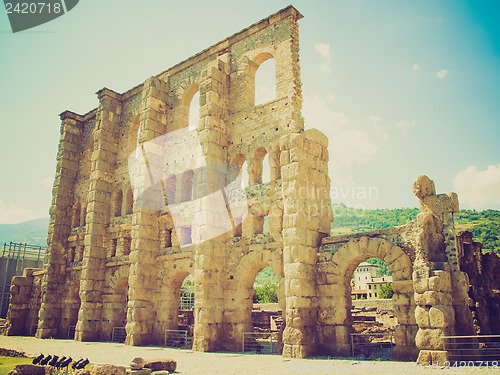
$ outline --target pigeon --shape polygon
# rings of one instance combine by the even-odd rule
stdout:
[[[40,365],[45,365],[51,360],[52,356],[50,355],[48,355],[48,356],[44,358],[40,361]]]
[[[50,366],[54,367],[57,362],[59,357],[56,355],[54,355],[48,364]]]
[[[77,364],[76,369],[83,369],[88,363],[89,365],[89,360],[87,359],[86,359],[78,365]]]
[[[36,365],[37,364],[45,357],[43,356],[45,355],[41,354],[39,356],[33,359],[32,364]]]

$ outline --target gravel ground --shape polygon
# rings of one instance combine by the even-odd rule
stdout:
[[[55,354],[61,356],[70,356],[76,359],[87,357],[93,363],[103,363],[127,366],[134,357],[141,357],[145,359],[164,358],[177,360],[177,373],[188,375],[225,374],[241,375],[254,374],[313,374],[317,375],[330,374],[382,374],[386,375],[427,374],[462,374],[466,373],[475,374],[479,372],[483,374],[500,374],[498,366],[494,368],[489,364],[488,369],[485,365],[481,367],[475,366],[452,368],[423,367],[410,362],[376,361],[367,361],[347,359],[289,359],[276,355],[256,355],[236,353],[204,353],[187,350],[156,347],[136,347],[113,343],[80,342],[68,340],[47,339],[43,340],[30,337],[14,337],[0,336],[0,348],[21,350],[33,356],[44,354]]]

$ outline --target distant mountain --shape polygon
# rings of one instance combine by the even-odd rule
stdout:
[[[28,221],[16,224],[0,224],[0,246],[3,251],[3,244],[12,242],[21,243],[25,243],[38,246],[46,246],[47,237],[49,221],[49,218],[42,218]]]

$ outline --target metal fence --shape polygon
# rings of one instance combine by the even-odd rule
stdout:
[[[180,295],[179,310],[190,310],[194,307],[195,297],[194,289],[194,285],[183,285],[180,291]]]
[[[76,326],[69,326],[68,329],[67,334],[67,338],[69,339],[73,339],[75,335]]]
[[[164,346],[174,348],[190,348],[192,345],[192,337],[188,335],[188,330],[165,330],[165,339]]]
[[[443,336],[443,338],[445,349],[449,354],[450,362],[497,362],[497,366],[500,362],[500,335],[481,335],[477,336]]]
[[[352,357],[361,355],[369,359],[372,355],[378,358],[388,359],[392,358],[392,349],[394,345],[393,333],[351,333],[351,339]]]
[[[24,268],[42,268],[45,254],[45,247],[31,245],[24,243],[11,243],[4,243],[2,254],[0,258],[0,273],[1,277],[0,284],[0,317],[5,317],[7,313],[10,295],[11,278],[15,276],[22,276]]]
[[[243,332],[242,352],[251,352],[261,354],[276,354],[277,350],[277,345],[278,341],[275,333],[271,332],[256,333],[254,332]]]
[[[114,342],[124,343],[126,339],[126,335],[127,336],[125,327],[113,327],[112,330],[112,334],[111,341]]]

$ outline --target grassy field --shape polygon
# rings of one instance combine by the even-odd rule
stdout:
[[[11,371],[14,367],[15,366],[19,364],[29,364],[32,362],[32,358],[18,357],[14,357],[0,356],[0,375],[7,375],[9,371]]]

